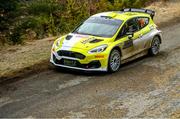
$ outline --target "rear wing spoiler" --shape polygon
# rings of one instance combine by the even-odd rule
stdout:
[[[127,12],[135,12],[146,13],[150,15],[152,19],[153,19],[155,15],[155,11],[147,9],[143,9],[131,8],[125,8],[120,11]]]

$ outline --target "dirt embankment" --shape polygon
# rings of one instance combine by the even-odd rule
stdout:
[[[156,11],[156,14],[154,20],[157,25],[161,27],[164,27],[169,26],[176,23],[180,21],[180,1],[178,0],[169,0],[169,2],[163,2],[161,1],[152,3],[151,5],[147,7],[147,9],[151,9]]]
[[[28,75],[32,73],[36,73],[42,71],[42,70],[46,70],[49,66],[49,58],[50,54],[51,46],[55,38],[56,37],[50,37],[52,38],[47,38],[42,40],[32,41],[27,42],[23,45],[11,46],[6,46],[2,49],[0,51],[0,82],[10,78],[19,77],[19,76]]]
[[[6,46],[0,49],[0,82],[7,79],[17,77],[24,75],[27,75],[32,73],[36,73],[45,69],[49,68],[49,62],[50,52],[51,46],[55,38],[55,37],[51,38],[47,38],[42,40],[27,42],[23,45],[11,46]],[[180,20],[180,1],[178,0],[170,0],[172,1],[166,3],[162,2],[161,1],[152,3],[151,5],[146,8],[151,9],[152,9],[156,11],[156,15],[154,19],[157,25],[161,27],[169,26],[170,25],[176,23]]]

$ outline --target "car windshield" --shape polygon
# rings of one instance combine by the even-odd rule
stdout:
[[[102,37],[111,37],[115,35],[113,34],[115,34],[122,23],[122,21],[120,20],[100,17],[101,18],[97,17],[93,17],[88,19],[84,22],[77,28],[72,32],[75,33],[89,35],[97,36]]]

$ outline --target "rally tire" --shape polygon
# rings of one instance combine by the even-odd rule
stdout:
[[[120,53],[117,49],[113,49],[110,54],[108,64],[108,72],[112,73],[118,71],[121,65],[121,57]]]
[[[151,46],[151,48],[149,50],[149,54],[152,56],[154,56],[158,54],[160,49],[160,38],[157,36],[155,36],[152,41]]]

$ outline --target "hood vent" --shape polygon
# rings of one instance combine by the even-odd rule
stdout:
[[[93,40],[92,40],[88,43],[95,43],[103,41],[102,39],[95,39]]]
[[[67,35],[66,38],[66,40],[70,40],[73,36],[71,35]]]

